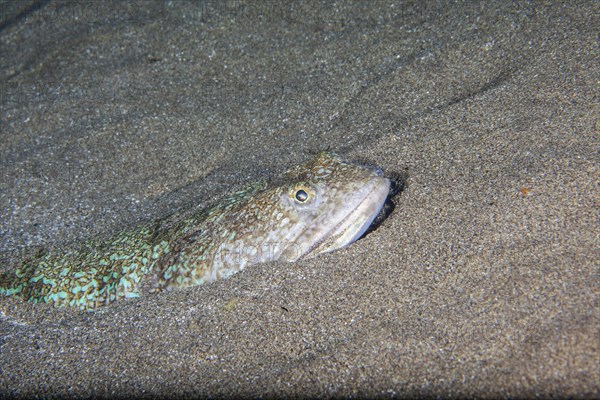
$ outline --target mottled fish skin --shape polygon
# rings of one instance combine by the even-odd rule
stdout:
[[[177,213],[167,218],[127,230],[106,241],[94,239],[85,242],[80,248],[68,250],[62,253],[49,252],[28,258],[15,267],[16,273],[0,275],[0,295],[18,295],[33,303],[43,302],[89,310],[123,299],[139,296],[143,294],[202,284],[227,277],[250,265],[278,259],[293,261],[341,248],[358,239],[366,230],[380,211],[388,194],[390,182],[384,177],[379,169],[344,162],[336,155],[323,152],[306,164],[289,170],[281,180],[270,185],[260,182],[225,198],[209,209],[187,215]]]

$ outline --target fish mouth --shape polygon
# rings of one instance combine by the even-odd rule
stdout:
[[[375,170],[376,176],[358,192],[355,198],[361,199],[355,205],[339,218],[339,222],[323,233],[320,238],[316,240],[304,254],[301,259],[313,257],[321,253],[329,252],[347,246],[361,237],[368,229],[383,207],[389,192],[390,182],[388,179],[383,177],[381,171]]]

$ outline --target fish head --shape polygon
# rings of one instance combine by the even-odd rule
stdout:
[[[308,258],[344,247],[360,238],[366,231],[382,209],[390,189],[390,181],[384,177],[380,168],[349,163],[332,153],[322,152],[306,164],[290,170],[286,175],[287,184],[273,189],[269,195],[278,205],[272,221],[272,228],[267,238],[271,243],[279,244],[279,258],[291,261]]]

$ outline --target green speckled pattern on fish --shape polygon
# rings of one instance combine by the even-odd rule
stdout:
[[[320,153],[307,164],[293,168],[287,172],[283,179],[270,185],[260,182],[227,197],[208,209],[188,215],[177,213],[164,219],[129,229],[105,241],[94,239],[86,241],[82,246],[59,253],[47,252],[26,259],[13,268],[16,272],[0,275],[0,295],[18,295],[34,303],[43,302],[89,310],[123,299],[139,296],[143,294],[202,284],[230,276],[249,265],[279,259],[293,261],[343,247],[357,239],[363,234],[381,209],[389,190],[389,182],[378,169],[344,162],[338,156],[328,153]]]

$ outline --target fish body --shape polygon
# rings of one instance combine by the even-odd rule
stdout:
[[[227,277],[251,265],[274,260],[294,261],[343,247],[358,239],[367,229],[382,208],[389,191],[390,183],[379,169],[345,162],[334,154],[323,152],[307,163],[289,170],[281,180],[270,184],[260,182],[226,197],[208,209],[186,215],[180,213],[124,231],[107,240],[90,239],[81,246],[60,253],[48,252],[23,260],[14,273],[0,275],[0,295],[18,295],[34,303],[43,302],[89,310],[121,300],[155,292],[203,284]]]

